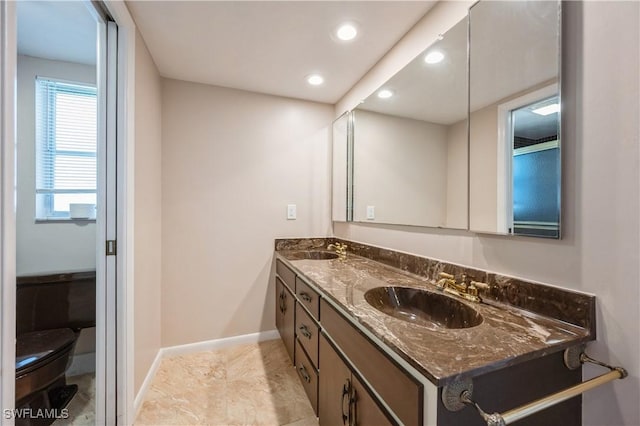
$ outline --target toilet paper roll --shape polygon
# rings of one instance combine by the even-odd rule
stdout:
[[[95,218],[95,204],[77,203],[70,203],[70,219],[90,219]]]

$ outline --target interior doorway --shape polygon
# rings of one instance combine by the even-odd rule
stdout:
[[[127,322],[126,291],[118,291],[125,283],[124,260],[127,253],[127,244],[116,250],[118,237],[126,234],[122,218],[126,215],[124,166],[127,126],[124,112],[127,73],[117,64],[130,47],[106,8],[95,2],[44,2],[2,2],[0,9],[0,39],[2,46],[0,125],[1,145],[0,259],[2,266],[2,388],[3,424],[28,424],[33,415],[62,424],[78,421],[114,424],[126,422],[129,377],[127,352],[122,324]],[[38,369],[41,382],[25,381],[19,384],[19,378]],[[65,31],[50,30],[57,19],[66,14]],[[34,340],[48,347],[34,355]],[[27,339],[29,333],[44,333],[47,338]],[[84,47],[74,48],[74,42],[88,40]],[[85,376],[85,380],[69,380],[73,376]],[[56,42],[52,33],[64,37]]]

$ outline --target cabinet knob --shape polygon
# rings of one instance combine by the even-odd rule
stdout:
[[[311,381],[311,379],[304,365],[300,365],[298,368],[300,374],[303,379],[306,383],[310,383]]]
[[[305,337],[309,339],[313,338],[312,337],[312,334],[308,327],[304,324],[299,327],[299,329],[300,333]]]
[[[300,298],[309,303],[310,302],[312,301],[312,297],[309,294],[305,292],[300,292],[299,294]]]

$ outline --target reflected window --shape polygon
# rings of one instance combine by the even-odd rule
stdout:
[[[554,96],[511,111],[512,135],[512,208],[513,214],[510,232],[517,235],[533,235],[555,237],[559,236],[559,223],[560,195],[559,191],[560,173],[560,156],[558,138],[558,123],[559,101],[558,96]]]

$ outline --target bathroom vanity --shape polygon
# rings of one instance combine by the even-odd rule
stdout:
[[[321,425],[403,424],[408,425],[486,425],[472,408],[466,407],[452,412],[445,405],[444,391],[455,391],[461,383],[472,383],[473,400],[490,412],[504,411],[581,382],[581,369],[568,369],[563,362],[563,350],[594,339],[595,297],[571,291],[522,281],[507,277],[347,241],[349,253],[342,257],[325,249],[336,239],[276,240],[276,306],[278,328]],[[581,425],[581,397],[576,397],[524,419],[518,424]],[[439,290],[435,282],[441,272],[489,284],[478,292],[483,302],[475,303]],[[410,300],[427,299],[422,304],[395,312],[380,305],[386,297],[404,297],[403,292],[411,292]],[[416,315],[401,317],[413,308]],[[420,310],[430,312],[428,316],[420,315]]]

